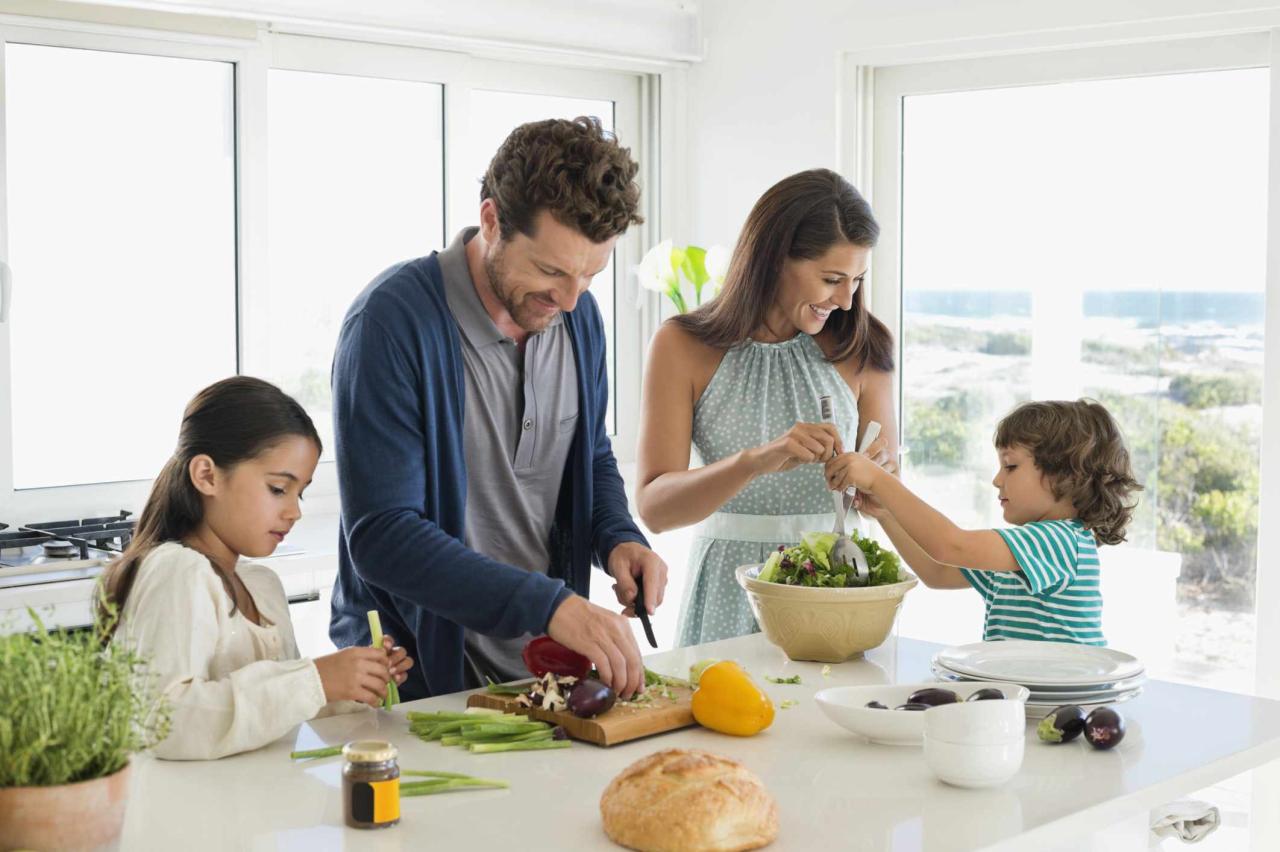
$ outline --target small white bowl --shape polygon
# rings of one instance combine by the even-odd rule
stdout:
[[[1021,700],[986,700],[939,706],[927,714],[923,724],[924,737],[959,745],[980,745],[1003,744],[1015,739],[1024,739],[1026,732],[1026,707]]]
[[[932,773],[945,783],[961,787],[977,788],[997,786],[1006,782],[1016,775],[1022,764],[1025,747],[1025,735],[1001,744],[964,744],[950,743],[932,738],[926,731],[923,743],[924,758]]]
[[[891,709],[906,702],[908,696],[921,688],[943,688],[953,690],[961,702],[977,690],[990,687],[1000,689],[1010,701],[1025,703],[1030,693],[1025,687],[1004,683],[975,682],[949,683],[928,682],[914,684],[835,687],[822,690],[815,695],[815,700],[824,714],[838,725],[875,743],[894,745],[921,745],[925,718],[940,708],[923,711],[896,711]],[[886,710],[867,708],[866,704],[875,699],[890,708]],[[968,703],[968,706],[1005,703],[995,700]]]

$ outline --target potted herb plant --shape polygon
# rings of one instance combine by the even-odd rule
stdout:
[[[168,732],[168,711],[146,673],[144,661],[123,643],[107,643],[102,629],[73,632],[45,629],[38,616],[29,610],[36,629],[0,637],[0,793],[0,834],[4,848],[52,850],[93,848],[111,842],[120,832],[124,815],[131,755],[157,744]]]

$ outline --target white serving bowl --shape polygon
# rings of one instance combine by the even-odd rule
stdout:
[[[950,743],[932,738],[926,731],[923,742],[924,760],[934,775],[944,782],[955,786],[977,788],[996,786],[1006,782],[1019,772],[1024,755],[1025,737],[1021,736],[1002,744],[964,744]]]
[[[818,706],[826,716],[838,725],[875,743],[891,745],[920,745],[923,738],[924,718],[939,708],[922,711],[896,711],[892,709],[906,702],[909,695],[922,688],[943,688],[953,690],[962,701],[977,690],[990,687],[1002,690],[1008,699],[1021,703],[1027,700],[1030,692],[1024,687],[1003,683],[976,682],[950,683],[927,682],[912,684],[835,687],[819,691],[815,696]],[[869,708],[864,705],[873,700],[879,701],[891,709],[886,710]],[[993,701],[971,702],[969,706],[1004,703]]]

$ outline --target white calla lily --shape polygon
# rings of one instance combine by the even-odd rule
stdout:
[[[722,246],[713,246],[707,249],[707,274],[712,276],[712,284],[716,285],[717,290],[724,286],[724,276],[728,275],[728,258],[730,258],[730,252]]]
[[[641,287],[659,293],[669,293],[677,284],[677,274],[671,262],[673,244],[669,238],[653,246],[644,256],[635,270]]]

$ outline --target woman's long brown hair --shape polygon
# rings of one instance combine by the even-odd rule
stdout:
[[[733,253],[723,289],[716,298],[692,312],[670,319],[708,346],[726,350],[745,343],[763,325],[767,312],[776,299],[783,265],[786,259],[807,260],[819,258],[840,241],[870,248],[878,241],[879,227],[867,202],[847,180],[831,170],[815,169],[793,174],[774,185],[758,200],[747,219]],[[862,286],[857,287],[851,309],[834,311],[824,330],[837,344],[827,359],[837,363],[854,357],[859,365],[890,372],[894,367],[893,340],[889,329],[865,309]]]
[[[155,481],[127,549],[104,570],[99,597],[100,630],[106,637],[113,633],[136,578],[139,565],[154,548],[167,541],[179,541],[197,529],[204,517],[203,502],[189,475],[190,460],[200,455],[208,455],[219,469],[228,470],[240,462],[254,458],[287,437],[298,436],[312,440],[319,451],[322,443],[311,419],[300,404],[272,384],[252,377],[239,376],[220,381],[200,391],[186,407],[180,430],[178,446]],[[228,578],[217,572],[234,603],[234,594]]]

